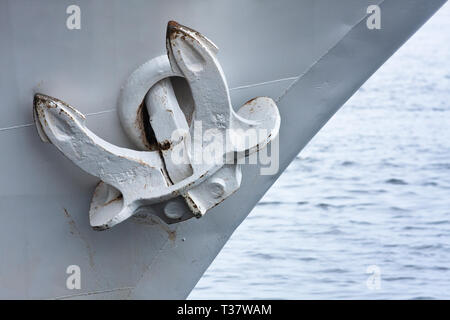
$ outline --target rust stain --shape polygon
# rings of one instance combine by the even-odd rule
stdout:
[[[89,263],[92,268],[95,269],[94,257],[93,256],[93,251],[87,240],[85,238],[81,233],[78,228],[74,220],[66,208],[63,208],[65,217],[67,218],[70,228],[70,232],[71,234],[76,236],[84,242],[89,258]]]
[[[145,214],[141,215],[140,216],[139,214],[132,217],[132,221],[139,224],[146,225],[156,225],[163,230],[168,234],[168,239],[175,242],[177,234],[176,229],[172,229],[158,217],[159,218],[155,219],[154,216]]]
[[[196,31],[192,29],[185,26],[181,25],[175,21],[169,21],[167,27],[166,37],[170,40],[174,40],[177,38],[181,38],[184,42],[186,39],[186,37],[191,38],[189,39],[195,40],[193,36],[188,33],[189,32],[198,36],[203,37]]]
[[[250,104],[254,102],[257,98],[256,96],[255,98],[253,98],[247,101],[245,104]]]
[[[172,145],[170,141],[169,140],[165,140],[163,141],[158,143],[159,148],[164,151],[168,150],[172,148]]]
[[[147,140],[145,132],[143,114],[143,107],[144,103],[142,102],[138,108],[137,113],[135,124],[136,127],[139,131],[141,140],[146,147],[150,149],[151,149],[151,146]]]
[[[176,229],[171,229],[163,222],[157,222],[156,224],[168,234],[168,239],[172,241],[175,241],[177,236]]]
[[[171,27],[175,28],[180,26],[179,23],[173,20],[170,20],[168,23],[168,28]]]
[[[76,113],[78,115],[84,119],[85,119],[85,116],[74,108],[69,104],[57,98],[53,97],[40,93],[36,93],[34,97],[34,105],[41,104],[50,109],[53,108],[57,108],[55,101],[70,109]]]
[[[106,224],[102,226],[94,226],[91,228],[95,231],[104,231],[109,229],[111,227],[107,224]]]
[[[186,202],[191,210],[194,216],[198,218],[202,216],[201,212],[197,205],[188,194],[184,194],[183,197],[185,198]]]
[[[176,230],[172,230],[174,231],[167,231],[168,233],[168,237],[171,241],[175,241],[176,239]]]
[[[139,131],[141,140],[147,149],[154,151],[158,150],[158,146],[155,135],[151,126],[149,119],[149,115],[144,101],[142,101],[138,108],[135,122],[135,126]]]
[[[115,198],[110,200],[107,202],[102,205],[105,206],[106,206],[116,201],[119,201],[123,199],[123,195],[121,194]]]

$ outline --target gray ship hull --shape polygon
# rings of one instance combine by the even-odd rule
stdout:
[[[347,0],[343,1],[225,1],[213,3],[195,0],[172,3],[161,1],[77,1],[81,11],[81,29],[70,30],[66,25],[68,3],[60,1],[18,1],[0,2],[0,87],[2,116],[0,120],[1,171],[0,192],[0,298],[51,299],[143,299],[186,298],[234,231],[297,154],[355,91],[443,4],[445,0],[375,0],[381,11],[381,29],[368,29],[366,8],[375,1]],[[220,47],[219,56],[230,86],[233,105],[239,106],[254,96],[268,96],[277,101],[281,115],[279,172],[275,175],[260,175],[257,165],[244,165],[241,189],[200,219],[194,219],[168,226],[155,218],[130,219],[104,232],[93,231],[89,224],[89,203],[98,180],[83,172],[49,144],[41,143],[32,120],[32,101],[35,92],[42,92],[66,100],[87,115],[88,126],[101,137],[119,146],[132,147],[121,129],[115,108],[120,88],[131,72],[144,62],[165,52],[164,41],[166,22],[173,19],[193,27],[212,39]],[[81,289],[67,288],[67,268],[70,264],[80,266]]]

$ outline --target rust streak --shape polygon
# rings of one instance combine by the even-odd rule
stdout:
[[[90,266],[94,269],[95,269],[94,257],[93,256],[93,251],[87,240],[85,238],[81,233],[78,228],[74,220],[66,208],[63,208],[65,217],[69,220],[68,221],[70,228],[70,233],[79,237],[84,243],[88,253]]]

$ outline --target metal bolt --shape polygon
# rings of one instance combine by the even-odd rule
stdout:
[[[178,219],[182,217],[184,213],[185,207],[180,203],[173,201],[169,201],[164,208],[164,213],[166,216],[167,217],[171,219]]]
[[[223,179],[219,178],[214,178],[209,185],[211,192],[214,198],[219,198],[223,196],[225,192],[225,182]]]

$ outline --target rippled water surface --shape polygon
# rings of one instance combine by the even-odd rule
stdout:
[[[283,299],[396,298],[402,299],[421,298],[450,298],[450,4],[447,4],[358,91],[299,155],[237,230],[190,295],[191,299],[228,299],[279,298]],[[380,270],[380,288],[373,290],[374,286],[367,286],[367,268],[374,265]]]

